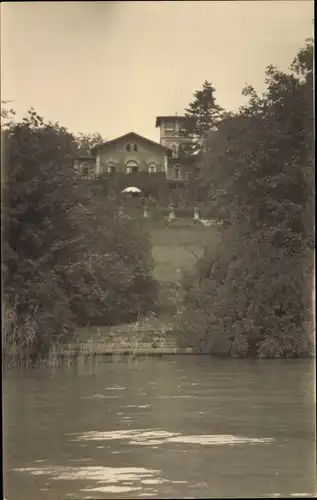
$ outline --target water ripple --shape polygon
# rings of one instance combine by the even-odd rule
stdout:
[[[129,444],[136,445],[146,445],[150,446],[154,445],[158,445],[166,443],[177,443],[199,445],[232,445],[255,444],[264,444],[271,443],[275,440],[271,438],[248,437],[231,435],[188,435],[188,436],[157,429],[146,429],[128,430],[127,430],[102,432],[90,431],[76,436],[75,441],[93,441],[116,440],[129,440]]]
[[[76,480],[93,481],[97,482],[97,486],[83,488],[79,491],[88,492],[100,492],[121,493],[130,491],[134,491],[142,489],[146,491],[146,486],[160,484],[167,481],[160,478],[161,470],[149,469],[141,467],[106,467],[98,466],[76,467],[63,467],[51,466],[53,467],[33,468],[22,468],[13,470],[20,472],[27,472],[33,475],[50,475],[52,480]]]

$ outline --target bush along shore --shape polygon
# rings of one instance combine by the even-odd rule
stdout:
[[[306,46],[300,50],[286,73],[272,67],[267,68],[266,75],[267,90],[259,96],[250,85],[242,91],[249,101],[235,114],[212,115],[212,101],[209,116],[211,121],[217,119],[212,133],[207,132],[203,138],[199,166],[199,179],[205,191],[209,194],[205,209],[223,221],[220,231],[221,235],[216,252],[206,252],[193,273],[184,279],[183,288],[184,292],[178,337],[180,344],[197,346],[201,352],[223,356],[273,358],[312,357],[315,348],[314,335],[313,299],[314,279],[314,184],[313,85],[313,46],[311,40],[307,40]],[[191,108],[197,113],[199,93]]]
[[[119,217],[116,187],[107,177],[105,192],[81,177],[73,168],[73,156],[87,154],[94,145],[103,141],[99,134],[75,136],[57,123],[46,122],[32,109],[21,122],[15,122],[13,110],[1,109],[4,152],[2,174],[2,274],[3,278],[2,335],[2,366],[20,366],[56,363],[58,359],[88,359],[99,353],[128,354],[133,361],[139,353],[195,352],[228,357],[276,358],[306,357],[314,355],[313,279],[315,238],[314,233],[314,218],[313,43],[309,40],[298,52],[287,73],[268,66],[266,73],[266,91],[259,96],[250,84],[242,92],[249,100],[236,114],[228,113],[215,102],[215,89],[207,80],[187,108],[186,148],[180,153],[191,158],[190,182],[183,192],[183,206],[195,206],[204,219],[212,219],[219,222],[217,239],[196,256],[194,268],[185,272],[178,285],[164,286],[154,279],[154,261],[152,256],[151,221],[138,216]],[[149,186],[160,202],[165,180],[160,178],[158,186]]]
[[[31,109],[27,117],[19,123],[7,122],[3,132],[5,148],[2,190],[3,207],[2,214],[2,229],[3,245],[2,266],[4,290],[3,301],[2,355],[4,365],[20,364],[44,360],[54,346],[71,341],[78,327],[89,324],[109,325],[134,321],[139,317],[153,310],[157,301],[158,286],[153,277],[153,263],[149,233],[142,222],[136,219],[128,220],[117,216],[116,200],[102,197],[100,193],[88,189],[84,179],[74,173],[72,158],[83,145],[82,137],[76,138],[58,124],[46,123]],[[8,119],[8,113],[3,113],[4,117]]]
[[[89,362],[105,356],[114,362],[124,361],[130,363],[136,362],[140,359],[151,357],[156,357],[160,358],[164,355],[183,354],[192,354],[196,352],[193,348],[178,346],[173,334],[173,326],[170,319],[165,319],[151,315],[131,323],[103,327],[99,326],[89,326],[77,328],[73,338],[61,341],[57,339],[51,345],[47,352],[40,355],[35,358],[26,353],[22,358],[20,352],[16,353],[16,346],[7,347],[4,352],[3,361],[4,367],[47,366],[54,367]]]

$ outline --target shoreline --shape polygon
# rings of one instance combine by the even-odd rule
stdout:
[[[83,356],[84,357],[121,356],[127,356],[134,357],[145,356],[147,357],[169,355],[198,355],[200,354],[191,347],[184,348],[182,347],[159,347],[155,348],[147,347],[142,347],[135,350],[127,347],[119,349],[107,348],[101,350],[95,351],[96,350],[86,351],[86,352],[79,349],[61,351],[55,356],[58,358]]]
[[[229,353],[217,355],[202,351],[192,346],[179,346],[175,336],[175,318],[168,316],[149,316],[141,318],[136,322],[107,326],[96,326],[78,327],[74,338],[71,342],[53,344],[48,354],[41,357],[33,364],[32,360],[27,360],[20,357],[16,358],[14,352],[8,353],[7,361],[3,359],[3,368],[14,368],[31,366],[58,366],[62,363],[78,363],[91,361],[95,359],[107,358],[116,361],[125,359],[132,363],[141,358],[156,358],[160,359],[165,356],[208,356],[214,359],[248,361],[252,360],[256,361],[271,360],[282,361],[300,359],[310,360],[315,359],[315,351],[305,356],[271,357],[234,356]]]

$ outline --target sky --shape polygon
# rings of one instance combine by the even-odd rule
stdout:
[[[5,2],[1,3],[1,99],[14,101],[10,104],[16,111],[19,120],[31,106],[46,120],[57,121],[74,133],[100,133],[107,141],[131,131],[153,140],[159,141],[159,131],[155,127],[155,119],[157,115],[182,114],[193,97],[193,92],[200,89],[205,80],[211,81],[216,90],[217,103],[228,110],[237,110],[244,101],[241,91],[246,84],[252,84],[259,93],[265,89],[265,67],[272,64],[283,70],[288,68],[297,52],[305,43],[305,38],[313,36],[313,2],[309,0],[233,1],[195,1],[92,2]]]

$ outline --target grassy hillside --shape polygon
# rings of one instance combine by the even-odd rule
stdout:
[[[205,246],[214,247],[217,242],[217,227],[206,228],[201,224],[193,224],[189,221],[177,221],[169,225],[164,227],[157,227],[151,229],[152,242],[153,246],[152,253],[156,264],[154,272],[156,279],[161,282],[176,282],[181,276],[182,271],[192,269],[196,261],[203,253]]]

